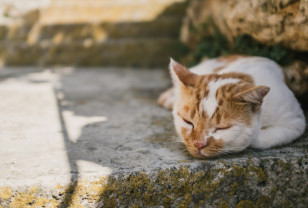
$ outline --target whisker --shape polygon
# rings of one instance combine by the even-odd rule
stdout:
[[[220,155],[224,155],[228,156],[232,155],[228,152],[219,152]]]
[[[225,148],[224,151],[240,151],[242,149],[229,147],[227,148]]]

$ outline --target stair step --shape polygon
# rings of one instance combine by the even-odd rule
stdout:
[[[34,35],[36,42],[44,40],[53,40],[57,42],[74,41],[85,40],[83,39],[89,38],[95,40],[99,40],[119,38],[142,38],[140,37],[149,38],[156,37],[163,38],[161,37],[178,38],[179,36],[179,32],[182,21],[182,18],[178,16],[163,17],[154,21],[144,22],[112,23],[88,24],[89,23],[68,24],[39,25],[39,29],[32,33],[32,26],[26,25],[16,26],[10,27],[6,25],[0,25],[0,40],[6,40],[15,41],[22,40],[26,41]]]
[[[41,44],[28,45],[21,42],[3,46],[0,48],[6,48],[5,50],[1,51],[2,57],[6,65],[29,65],[37,63],[43,65],[64,65],[87,66],[95,66],[99,65],[110,66],[119,66],[152,67],[167,66],[170,57],[178,57],[181,53],[180,44],[177,40],[166,38],[153,39],[149,38],[145,38],[141,39],[131,39],[109,40],[99,43],[81,42],[81,41],[69,43],[53,44],[52,42]]]
[[[177,17],[166,17],[150,22],[143,22],[121,23],[116,24],[110,23],[102,23],[98,25],[84,24],[71,24],[45,25],[40,28],[38,36],[37,41],[46,40],[55,40],[59,42],[82,40],[88,38],[96,40],[102,40],[106,38],[110,39],[119,38],[138,38],[143,37],[147,38],[156,37],[172,37],[177,38],[179,35],[179,29],[181,25],[181,18]]]
[[[164,15],[183,15],[185,12],[186,5],[185,1],[181,0],[182,1],[168,1],[166,2],[156,1],[137,3],[133,1],[128,1],[126,4],[119,2],[117,4],[109,2],[94,3],[82,4],[73,4],[75,5],[61,3],[57,4],[51,4],[42,14],[40,21],[41,24],[61,24],[82,23],[89,22],[93,23],[104,22],[131,22],[150,21]]]

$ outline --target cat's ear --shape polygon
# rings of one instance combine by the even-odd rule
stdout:
[[[270,88],[266,86],[253,86],[239,93],[234,97],[238,99],[238,100],[252,104],[253,108],[251,108],[255,111],[259,109],[262,103],[264,98],[268,93],[270,90]]]
[[[171,76],[174,84],[175,86],[179,84],[183,84],[185,86],[189,86],[194,87],[195,84],[199,76],[191,72],[184,66],[178,63],[171,58],[169,67]]]

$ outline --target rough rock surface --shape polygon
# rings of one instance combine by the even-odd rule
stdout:
[[[215,25],[220,31],[225,36],[231,41],[237,36],[243,34],[248,34],[258,41],[265,44],[270,45],[280,44],[288,48],[299,51],[308,51],[308,4],[307,0],[277,0],[273,1],[261,0],[248,0],[244,1],[232,0],[211,0],[207,1],[199,0],[192,0],[188,9],[185,23],[182,30],[181,38],[185,43],[193,44],[197,41],[199,37],[205,34],[211,34],[213,31],[213,27],[207,27]]]
[[[302,61],[294,61],[292,64],[284,67],[283,68],[285,75],[286,81],[290,89],[298,96],[303,96],[307,95],[308,91],[308,64]]]
[[[1,111],[0,124],[0,207],[6,208],[45,207],[196,207],[234,207],[238,208],[249,207],[308,207],[308,132],[292,144],[263,151],[250,149],[238,154],[224,156],[209,160],[199,160],[189,156],[183,144],[177,141],[170,112],[156,106],[156,97],[171,83],[165,70],[139,70],[107,68],[103,69],[78,69],[70,68],[48,69],[18,68],[1,68],[0,73],[0,107]]]

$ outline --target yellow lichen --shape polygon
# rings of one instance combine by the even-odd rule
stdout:
[[[27,192],[20,192],[14,197],[13,198],[10,204],[10,208],[23,208],[27,207],[36,208],[47,207],[54,208],[58,207],[59,203],[54,199],[49,199],[41,197],[37,198],[36,197],[35,195],[38,191],[38,187],[34,186],[30,188],[29,188]]]
[[[63,189],[63,186],[62,186],[58,184],[56,187],[56,189]]]
[[[59,206],[59,203],[54,199],[49,199],[41,197],[39,199],[38,197],[35,201],[35,203],[30,207],[33,208],[37,208],[46,207],[55,208]]]
[[[103,193],[105,185],[105,178],[102,178],[98,181],[94,181],[90,182],[84,181],[78,182],[80,183],[79,188],[77,192],[77,194],[83,198],[85,198],[91,203],[100,201],[99,200],[99,198],[102,193]]]
[[[65,195],[63,203],[67,206],[71,208],[80,208],[84,206],[81,204],[81,200],[86,200],[90,203],[97,203],[100,199],[105,187],[107,178],[103,177],[100,177],[100,179],[96,181],[90,181],[86,179],[75,182],[64,188],[62,186],[58,185],[55,189],[60,189],[60,193],[61,192]]]
[[[0,198],[1,198],[5,200],[10,199],[12,196],[13,191],[12,188],[8,187],[0,187]]]
[[[10,208],[24,208],[28,206],[29,205],[34,202],[35,198],[34,194],[32,193],[23,193],[21,192],[16,195],[18,196],[15,196],[10,204]]]
[[[29,194],[34,194],[38,191],[38,187],[34,186],[29,189]]]

